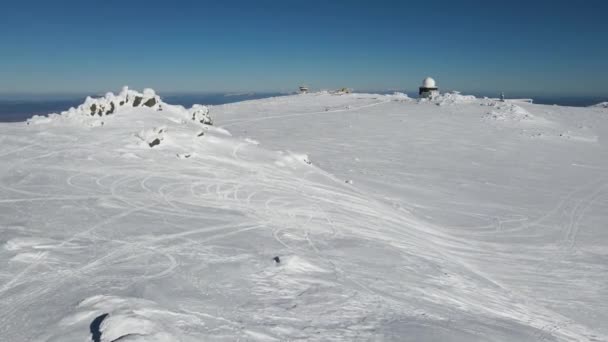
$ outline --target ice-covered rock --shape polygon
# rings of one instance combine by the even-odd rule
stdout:
[[[192,120],[195,121],[202,123],[202,124],[211,125],[213,124],[213,120],[209,114],[209,107],[198,104],[195,104],[188,110]]]
[[[104,116],[114,114],[120,107],[141,107],[145,106],[157,110],[162,110],[160,97],[156,94],[154,90],[147,88],[143,90],[143,93],[128,89],[128,87],[123,87],[122,91],[117,95],[115,95],[111,92],[107,93],[104,97],[96,98],[87,97],[84,103],[76,108],[72,108],[67,112],[74,112],[77,114],[81,114],[95,116]]]
[[[174,106],[164,103],[153,89],[147,88],[140,92],[132,90],[125,86],[117,96],[111,92],[107,93],[104,97],[95,98],[87,97],[83,103],[77,107],[73,107],[66,111],[59,113],[53,113],[46,116],[35,116],[27,120],[28,124],[34,123],[37,124],[47,123],[58,117],[67,118],[79,118],[88,117],[92,119],[87,121],[90,126],[98,126],[103,125],[103,121],[97,120],[117,113],[126,108],[148,108],[155,111],[162,111],[168,107],[174,112],[206,125],[212,125],[213,121],[209,113],[209,109],[207,106],[196,104],[189,109],[179,106]]]

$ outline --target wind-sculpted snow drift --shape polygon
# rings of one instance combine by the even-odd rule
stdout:
[[[533,120],[533,116],[527,111],[523,108],[517,105],[510,103],[492,101],[486,105],[493,109],[487,114],[488,118],[501,121],[520,121]]]
[[[608,117],[598,108],[571,108],[481,99],[450,93],[431,100],[415,101],[403,95],[309,93],[211,107],[215,125],[206,106],[181,107],[166,103],[150,89],[141,93],[126,89],[117,94],[89,100],[63,113],[33,118],[26,123],[0,124],[0,341],[287,341],[608,341],[608,276],[606,223],[608,219]]]
[[[475,96],[471,95],[463,95],[457,91],[453,91],[455,92],[444,93],[434,97],[431,101],[435,103],[440,106],[452,104],[470,103],[471,102],[477,100]]]

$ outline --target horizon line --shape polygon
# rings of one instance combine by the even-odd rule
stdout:
[[[583,93],[551,92],[543,92],[533,91],[529,92],[521,91],[493,90],[468,90],[446,89],[441,92],[446,93],[457,91],[465,95],[487,96],[494,94],[498,96],[503,93],[508,96],[509,94],[519,96],[561,97],[582,98],[608,98],[608,94],[599,93],[595,94]],[[237,96],[242,95],[267,94],[280,94],[289,95],[298,93],[297,88],[289,91],[285,90],[159,90],[153,88],[158,95],[231,95]],[[116,90],[102,91],[62,91],[0,91],[0,97],[25,96],[102,96],[110,92],[116,93]],[[378,88],[361,89],[351,88],[356,93],[369,93],[371,94],[383,92],[402,92],[408,94],[418,93],[418,89]],[[311,92],[335,90],[340,88],[323,87],[321,88],[312,88]],[[139,89],[134,87],[129,89]]]

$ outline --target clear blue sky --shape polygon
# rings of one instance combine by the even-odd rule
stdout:
[[[39,92],[73,92],[118,90],[124,84],[135,88],[150,87],[163,91],[290,91],[303,82],[316,88],[351,87],[357,89],[415,89],[425,75],[436,77],[441,88],[472,92],[493,91],[559,95],[574,94],[607,95],[608,88],[608,1],[393,1],[261,1],[85,1],[20,1],[3,2],[0,12],[0,93]]]

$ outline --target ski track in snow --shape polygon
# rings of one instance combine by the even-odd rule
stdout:
[[[533,140],[520,134],[521,123],[507,120],[492,122],[479,113],[487,109],[474,101],[435,104],[398,101],[379,95],[334,96],[314,94],[254,101],[215,107],[219,126],[231,128],[234,137],[213,130],[198,138],[199,127],[186,124],[167,113],[138,109],[105,118],[103,127],[87,127],[59,122],[42,125],[0,124],[4,146],[0,153],[0,256],[7,268],[0,272],[0,340],[78,341],[91,339],[89,325],[100,315],[107,314],[98,327],[101,339],[135,334],[163,340],[413,340],[527,340],[608,341],[602,318],[608,318],[606,255],[593,254],[608,241],[598,228],[608,218],[602,215],[608,204],[604,166],[546,173],[571,159],[582,165],[600,165],[607,150],[599,143],[558,140]],[[164,126],[164,140],[157,146],[138,145],[135,132]],[[261,142],[261,147],[237,136],[241,131]],[[525,168],[502,163],[516,155]],[[547,118],[554,125],[568,125],[556,114]],[[312,165],[299,154],[275,150],[308,152]],[[584,116],[602,129],[603,119]],[[535,105],[525,105],[527,112],[537,115]],[[484,153],[475,146],[489,144]],[[114,325],[117,316],[127,324]],[[547,165],[535,161],[542,154]]]

